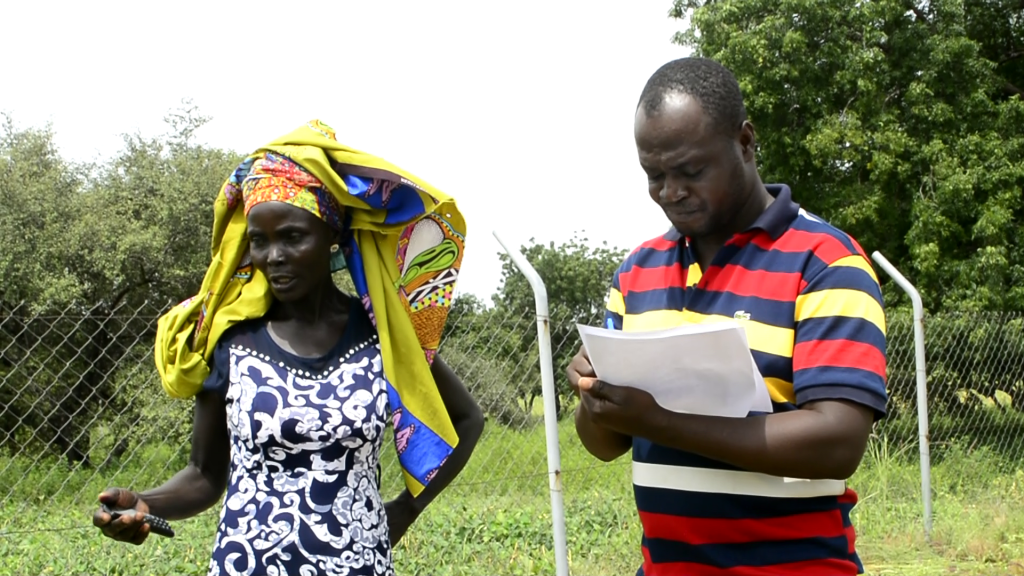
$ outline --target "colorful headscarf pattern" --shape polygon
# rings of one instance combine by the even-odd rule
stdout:
[[[254,160],[242,185],[244,213],[247,217],[252,207],[262,202],[277,201],[289,204],[306,210],[323,220],[337,231],[342,229],[341,215],[344,211],[333,196],[323,188],[323,184],[314,176],[297,164],[286,157],[271,152],[267,152]]]
[[[214,204],[212,260],[199,295],[180,304],[159,319],[155,357],[165,391],[178,398],[196,395],[209,371],[208,363],[220,334],[237,322],[264,316],[273,301],[266,279],[251,267],[245,235],[247,210],[256,203],[272,198],[305,208],[327,221],[342,218],[344,260],[358,294],[377,328],[395,429],[395,442],[407,486],[415,496],[434,477],[459,441],[430,371],[450,307],[464,252],[465,223],[453,199],[421,180],[383,160],[339,144],[332,129],[316,120],[273,142],[246,158],[226,181]]]

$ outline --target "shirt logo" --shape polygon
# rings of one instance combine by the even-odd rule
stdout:
[[[751,316],[750,313],[741,310],[734,313],[734,319],[739,320],[750,320]]]

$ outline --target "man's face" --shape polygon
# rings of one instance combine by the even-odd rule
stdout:
[[[734,138],[715,128],[697,100],[685,95],[668,94],[658,112],[648,116],[641,106],[636,112],[634,131],[640,163],[648,177],[650,197],[661,207],[672,224],[684,237],[697,238],[728,232],[729,225],[750,194],[744,166],[745,158],[740,136],[743,130],[737,125]]]

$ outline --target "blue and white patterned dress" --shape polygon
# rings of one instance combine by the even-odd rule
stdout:
[[[349,323],[342,338],[328,354],[317,358],[299,357],[284,350],[270,337],[265,320],[236,325],[223,336],[215,351],[213,371],[203,388],[225,394],[231,451],[230,478],[208,574],[220,576],[249,575],[287,576],[374,576],[393,575],[388,529],[379,488],[379,455],[390,410],[376,332],[359,300],[352,299]]]

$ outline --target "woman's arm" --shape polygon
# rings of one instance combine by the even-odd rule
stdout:
[[[123,516],[112,522],[110,515],[100,509],[94,513],[93,522],[107,536],[117,540],[141,544],[148,534],[148,526],[143,528],[142,513],[148,513],[170,520],[178,520],[193,517],[214,505],[225,491],[228,479],[230,452],[226,421],[225,401],[220,393],[202,391],[196,396],[193,422],[191,455],[189,464],[160,487],[140,493],[114,488],[104,491],[100,496],[100,502],[116,508],[134,508],[141,513],[133,517]]]
[[[482,411],[465,386],[440,357],[436,356],[433,361],[431,369],[443,401],[451,419],[459,439],[456,447],[434,477],[419,495],[415,497],[406,489],[393,501],[386,505],[392,545],[396,544],[419,514],[461,473],[475,448],[484,427],[484,420]]]
[[[199,514],[216,504],[227,488],[230,458],[230,449],[226,421],[226,405],[223,397],[220,393],[203,391],[196,396],[190,460],[188,465],[160,487],[143,492],[139,495],[148,505],[152,514],[169,520],[189,518]]]

